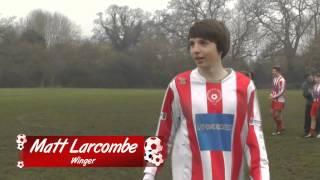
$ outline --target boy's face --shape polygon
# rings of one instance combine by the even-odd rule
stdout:
[[[218,52],[216,45],[214,42],[201,38],[191,38],[190,37],[189,42],[190,53],[197,66],[198,67],[202,68],[206,68],[211,67],[215,65],[216,61],[221,61],[221,53]]]
[[[320,76],[315,76],[314,80],[315,80],[316,83],[320,83]]]
[[[311,75],[310,74],[307,78],[308,82],[313,82],[313,76]]]
[[[276,69],[272,68],[272,75],[273,77],[277,77],[278,75],[278,71]]]

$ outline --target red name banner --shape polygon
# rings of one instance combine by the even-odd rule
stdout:
[[[145,154],[145,136],[26,136],[20,133],[17,137],[17,149],[20,150],[20,159],[16,165],[21,168],[36,167],[141,167],[145,166],[144,154]]]

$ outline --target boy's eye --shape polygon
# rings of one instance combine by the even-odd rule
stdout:
[[[194,40],[190,41],[189,42],[189,47],[192,47],[196,44],[200,45],[205,46],[209,44],[209,41],[205,40],[199,40],[193,41]]]
[[[205,40],[201,40],[200,39],[199,44],[205,45],[209,43]]]

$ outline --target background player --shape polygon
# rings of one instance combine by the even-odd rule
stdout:
[[[285,97],[286,81],[281,74],[279,66],[274,66],[272,69],[273,82],[272,85],[272,93],[270,94],[271,104],[271,109],[272,117],[276,124],[276,131],[271,134],[275,135],[279,135],[285,130],[284,126],[283,115],[282,115],[285,105]]]
[[[312,92],[313,100],[313,101],[310,114],[311,118],[311,124],[309,133],[304,137],[315,137],[316,135],[317,116],[319,112],[320,102],[320,73],[316,73],[314,77],[315,84],[313,88],[313,94]],[[319,137],[320,139],[320,136]]]

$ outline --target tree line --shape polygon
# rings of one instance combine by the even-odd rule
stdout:
[[[271,66],[280,65],[287,80],[289,87],[296,88],[300,86],[305,73],[320,71],[320,67],[319,14],[320,0],[253,0],[249,1],[241,0],[234,1],[228,0],[171,0],[166,9],[150,13],[145,11],[124,6],[111,5],[103,12],[97,12],[92,37],[82,37],[80,28],[64,15],[59,13],[51,13],[44,10],[33,10],[25,18],[18,20],[13,17],[5,17],[0,15],[0,87],[96,87],[129,88],[146,88],[165,87],[170,80],[178,73],[194,67],[188,51],[187,33],[190,26],[196,20],[207,18],[214,18],[225,21],[231,33],[232,38],[230,51],[223,61],[226,66],[239,70],[254,71],[256,85],[263,87],[269,87],[271,83]]]

